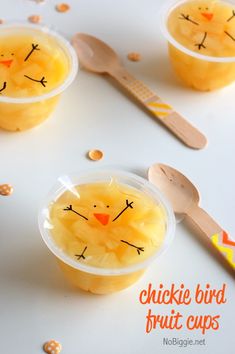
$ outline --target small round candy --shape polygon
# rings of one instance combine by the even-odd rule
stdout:
[[[101,150],[93,149],[95,150],[91,150],[88,152],[88,156],[91,160],[96,161],[101,160],[103,157],[103,152]]]
[[[43,347],[43,350],[48,354],[59,354],[61,352],[62,348],[61,344],[58,342],[54,340],[49,340],[51,341],[46,342]]]
[[[8,196],[12,194],[13,192],[13,187],[11,185],[7,184],[2,184],[4,185],[0,185],[0,195],[4,196]]]
[[[57,4],[56,7],[55,7],[58,12],[66,12],[70,10],[70,6],[66,3],[59,3],[61,4]]]

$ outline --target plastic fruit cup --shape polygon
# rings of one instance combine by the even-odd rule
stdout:
[[[137,281],[142,275],[148,266],[162,254],[168,247],[171,243],[174,236],[175,226],[175,218],[171,207],[161,192],[146,180],[134,174],[122,171],[110,170],[93,170],[84,173],[80,173],[73,177],[66,176],[59,178],[59,181],[46,198],[39,212],[39,228],[43,239],[47,246],[57,259],[61,268],[65,275],[73,285],[87,291],[98,294],[105,294],[119,291],[128,287]],[[103,182],[110,182],[114,179],[120,185],[130,187],[136,191],[141,192],[152,198],[156,204],[162,208],[165,216],[164,220],[165,224],[165,233],[163,242],[158,250],[144,261],[123,267],[115,268],[104,268],[91,266],[73,259],[66,254],[56,245],[50,232],[49,207],[52,203],[56,202],[59,197],[66,191],[73,191],[74,186],[90,183]]]
[[[22,97],[16,97],[5,95],[1,91],[0,100],[0,128],[11,131],[22,131],[33,127],[44,121],[54,111],[60,95],[72,82],[77,74],[78,66],[78,62],[76,54],[69,42],[56,32],[49,29],[47,27],[24,23],[26,24],[11,24],[1,25],[0,32],[0,36],[12,36],[16,35],[18,38],[22,33],[22,36],[28,35],[33,37],[35,35],[43,41],[48,40],[52,41],[54,47],[61,51],[66,61],[65,66],[67,67],[67,71],[63,80],[48,92],[43,93],[39,95]],[[14,48],[12,48],[12,52],[14,52]]]
[[[188,86],[201,91],[210,91],[224,87],[234,82],[235,80],[235,57],[221,57],[209,56],[198,53],[186,48],[176,40],[168,30],[167,24],[170,13],[178,6],[188,1],[171,1],[165,4],[160,13],[160,24],[163,35],[167,39],[169,55],[172,66],[179,79]],[[235,1],[227,1],[223,2],[229,4],[234,5]]]

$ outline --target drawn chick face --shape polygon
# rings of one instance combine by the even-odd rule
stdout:
[[[12,97],[27,97],[40,95],[48,92],[61,84],[68,73],[69,67],[68,60],[64,52],[55,39],[42,31],[30,29],[30,35],[25,29],[22,33],[8,34],[6,30],[0,37],[0,94]]]
[[[163,241],[166,229],[164,212],[160,206],[156,205],[153,200],[142,193],[129,187],[119,185],[114,182],[112,184],[104,183],[99,183],[84,185],[76,187],[79,194],[79,199],[70,192],[66,192],[51,206],[50,213],[50,222],[53,227],[51,232],[56,244],[74,259],[98,267],[121,267],[143,261],[155,252],[159,248]]]
[[[168,19],[168,27],[170,32],[177,41],[192,51],[196,51],[206,55],[217,56],[235,56],[235,7],[233,7],[229,4],[214,0],[204,0],[200,1],[194,0],[185,2],[173,10]]]
[[[1,54],[1,57],[0,64],[4,65],[8,68],[10,67],[13,61],[12,55],[13,57],[14,55],[14,53],[9,54],[9,57],[7,58],[3,58],[4,56],[4,54]],[[7,57],[7,55],[5,56]]]
[[[215,15],[216,11],[216,1],[211,0],[207,0],[203,1],[196,1],[188,2],[188,11],[196,17],[194,18],[202,22],[205,21],[212,21]]]

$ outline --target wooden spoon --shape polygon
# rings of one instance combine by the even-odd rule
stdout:
[[[174,111],[172,107],[161,100],[157,95],[141,82],[133,77],[122,65],[117,54],[107,44],[96,38],[86,34],[78,33],[72,38],[72,43],[76,51],[80,61],[83,67],[90,71],[101,74],[108,74],[117,81],[143,105],[149,111],[176,136],[189,147],[196,149],[201,149],[205,147],[207,143],[207,140],[205,136],[188,122],[178,113]]]
[[[148,174],[149,181],[158,187],[166,196],[171,202],[173,209],[176,214],[185,215],[190,218],[193,223],[198,227],[204,235],[208,237],[213,246],[220,252],[229,264],[235,269],[235,241],[207,214],[199,205],[200,198],[199,193],[195,186],[181,173],[172,167],[162,164],[155,164],[150,167]]]

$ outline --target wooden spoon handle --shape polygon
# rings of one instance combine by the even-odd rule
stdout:
[[[187,215],[194,223],[204,234],[204,235],[208,237],[213,246],[217,249],[230,265],[235,270],[235,241],[213,220],[211,216],[198,206],[195,206],[187,212]]]
[[[188,122],[168,104],[164,102],[152,91],[140,81],[136,79],[126,71],[124,67],[120,67],[108,73],[116,80],[127,90],[142,104],[151,112],[156,119],[157,119],[171,131],[176,136],[189,147],[196,149],[201,149],[205,147],[207,143],[206,137],[198,130]]]

